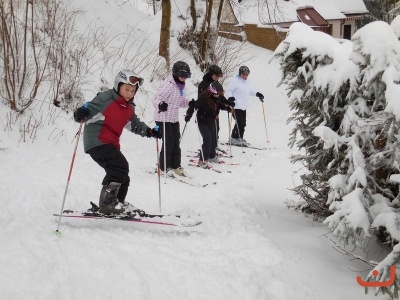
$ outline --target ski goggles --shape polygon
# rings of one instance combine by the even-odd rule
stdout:
[[[219,96],[222,95],[224,95],[224,90],[220,91],[217,91],[211,84],[208,89],[211,93]]]
[[[189,72],[184,71],[181,71],[177,72],[177,74],[178,76],[186,79],[191,78],[191,73]]]
[[[133,76],[129,76],[129,81],[128,83],[132,85],[136,85],[141,86],[143,84],[144,80],[144,79],[139,77]]]

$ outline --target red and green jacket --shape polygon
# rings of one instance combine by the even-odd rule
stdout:
[[[95,147],[105,144],[112,144],[118,149],[120,149],[120,137],[124,128],[126,128],[134,133],[142,136],[146,136],[148,126],[137,117],[135,113],[135,105],[131,99],[128,103],[127,101],[112,89],[99,93],[93,100],[84,104],[84,106],[89,110],[89,116],[84,119],[85,124],[83,136],[84,148],[85,152]]]

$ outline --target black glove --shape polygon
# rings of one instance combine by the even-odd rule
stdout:
[[[195,108],[196,102],[193,98],[189,103],[189,108]]]
[[[220,107],[220,109],[225,109],[221,107],[221,103],[223,105],[229,105],[229,103],[228,99],[227,99],[222,95],[221,94],[218,98],[218,104]]]
[[[229,113],[233,110],[232,109],[230,106],[227,106],[226,109]]]
[[[147,133],[146,135],[148,138],[153,137],[157,138],[161,138],[159,127],[157,124],[156,126],[155,126],[151,129],[149,126],[147,129]]]
[[[80,106],[74,113],[74,120],[79,123],[85,119],[85,118],[89,116],[89,109],[84,106]]]
[[[168,103],[167,103],[163,101],[164,102],[159,103],[158,108],[159,106],[159,112],[166,112],[168,109]]]
[[[235,105],[235,98],[234,97],[230,97],[227,99],[228,103],[229,106],[234,107]]]
[[[185,122],[189,122],[194,112],[194,108],[190,107],[189,107],[186,113],[185,118]]]
[[[263,101],[264,103],[264,98],[263,94],[262,94],[258,92],[257,91],[256,95],[262,103]]]

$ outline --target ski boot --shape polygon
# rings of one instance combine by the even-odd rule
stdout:
[[[120,203],[118,200],[117,195],[119,190],[121,186],[121,183],[114,182],[110,182],[107,186],[103,186],[103,187],[100,194],[99,205],[99,212],[103,214],[121,214],[125,212],[124,208],[119,205]]]
[[[120,206],[124,209],[124,213],[131,216],[135,216],[137,215],[141,217],[142,217],[146,215],[145,211],[142,210],[133,205],[126,201],[122,201],[124,202],[120,202]]]

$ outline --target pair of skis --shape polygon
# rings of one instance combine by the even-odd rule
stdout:
[[[142,211],[137,211],[129,212],[121,214],[103,214],[98,211],[99,209],[95,203],[91,202],[92,208],[86,211],[64,210],[61,216],[62,218],[85,219],[112,220],[130,222],[148,224],[157,225],[161,225],[175,227],[194,227],[199,225],[203,222],[190,218],[184,218],[179,215],[151,214],[146,213]],[[60,214],[53,214],[53,216],[60,217]]]
[[[181,176],[177,176],[171,177],[172,176],[167,176],[167,179],[170,180],[180,182],[182,183],[190,186],[204,188],[210,185],[214,185],[218,183],[217,182],[207,183],[198,183],[194,181],[192,177]],[[157,174],[157,171],[154,171],[154,169],[150,169],[145,171],[151,174]],[[164,178],[164,175],[161,176]]]
[[[198,160],[196,159],[189,159],[189,161],[188,165],[191,166],[202,168],[206,170],[210,170],[218,173],[222,173],[224,172],[218,169],[215,169],[211,164],[207,164],[205,167],[201,165],[198,164]],[[235,165],[238,165],[238,163],[227,163],[223,161],[221,161],[217,164]],[[232,173],[229,170],[225,172]]]
[[[220,143],[223,145],[231,145],[237,147],[241,147],[250,149],[259,150],[271,150],[271,148],[263,147],[255,147],[248,144],[239,145],[226,143]]]

